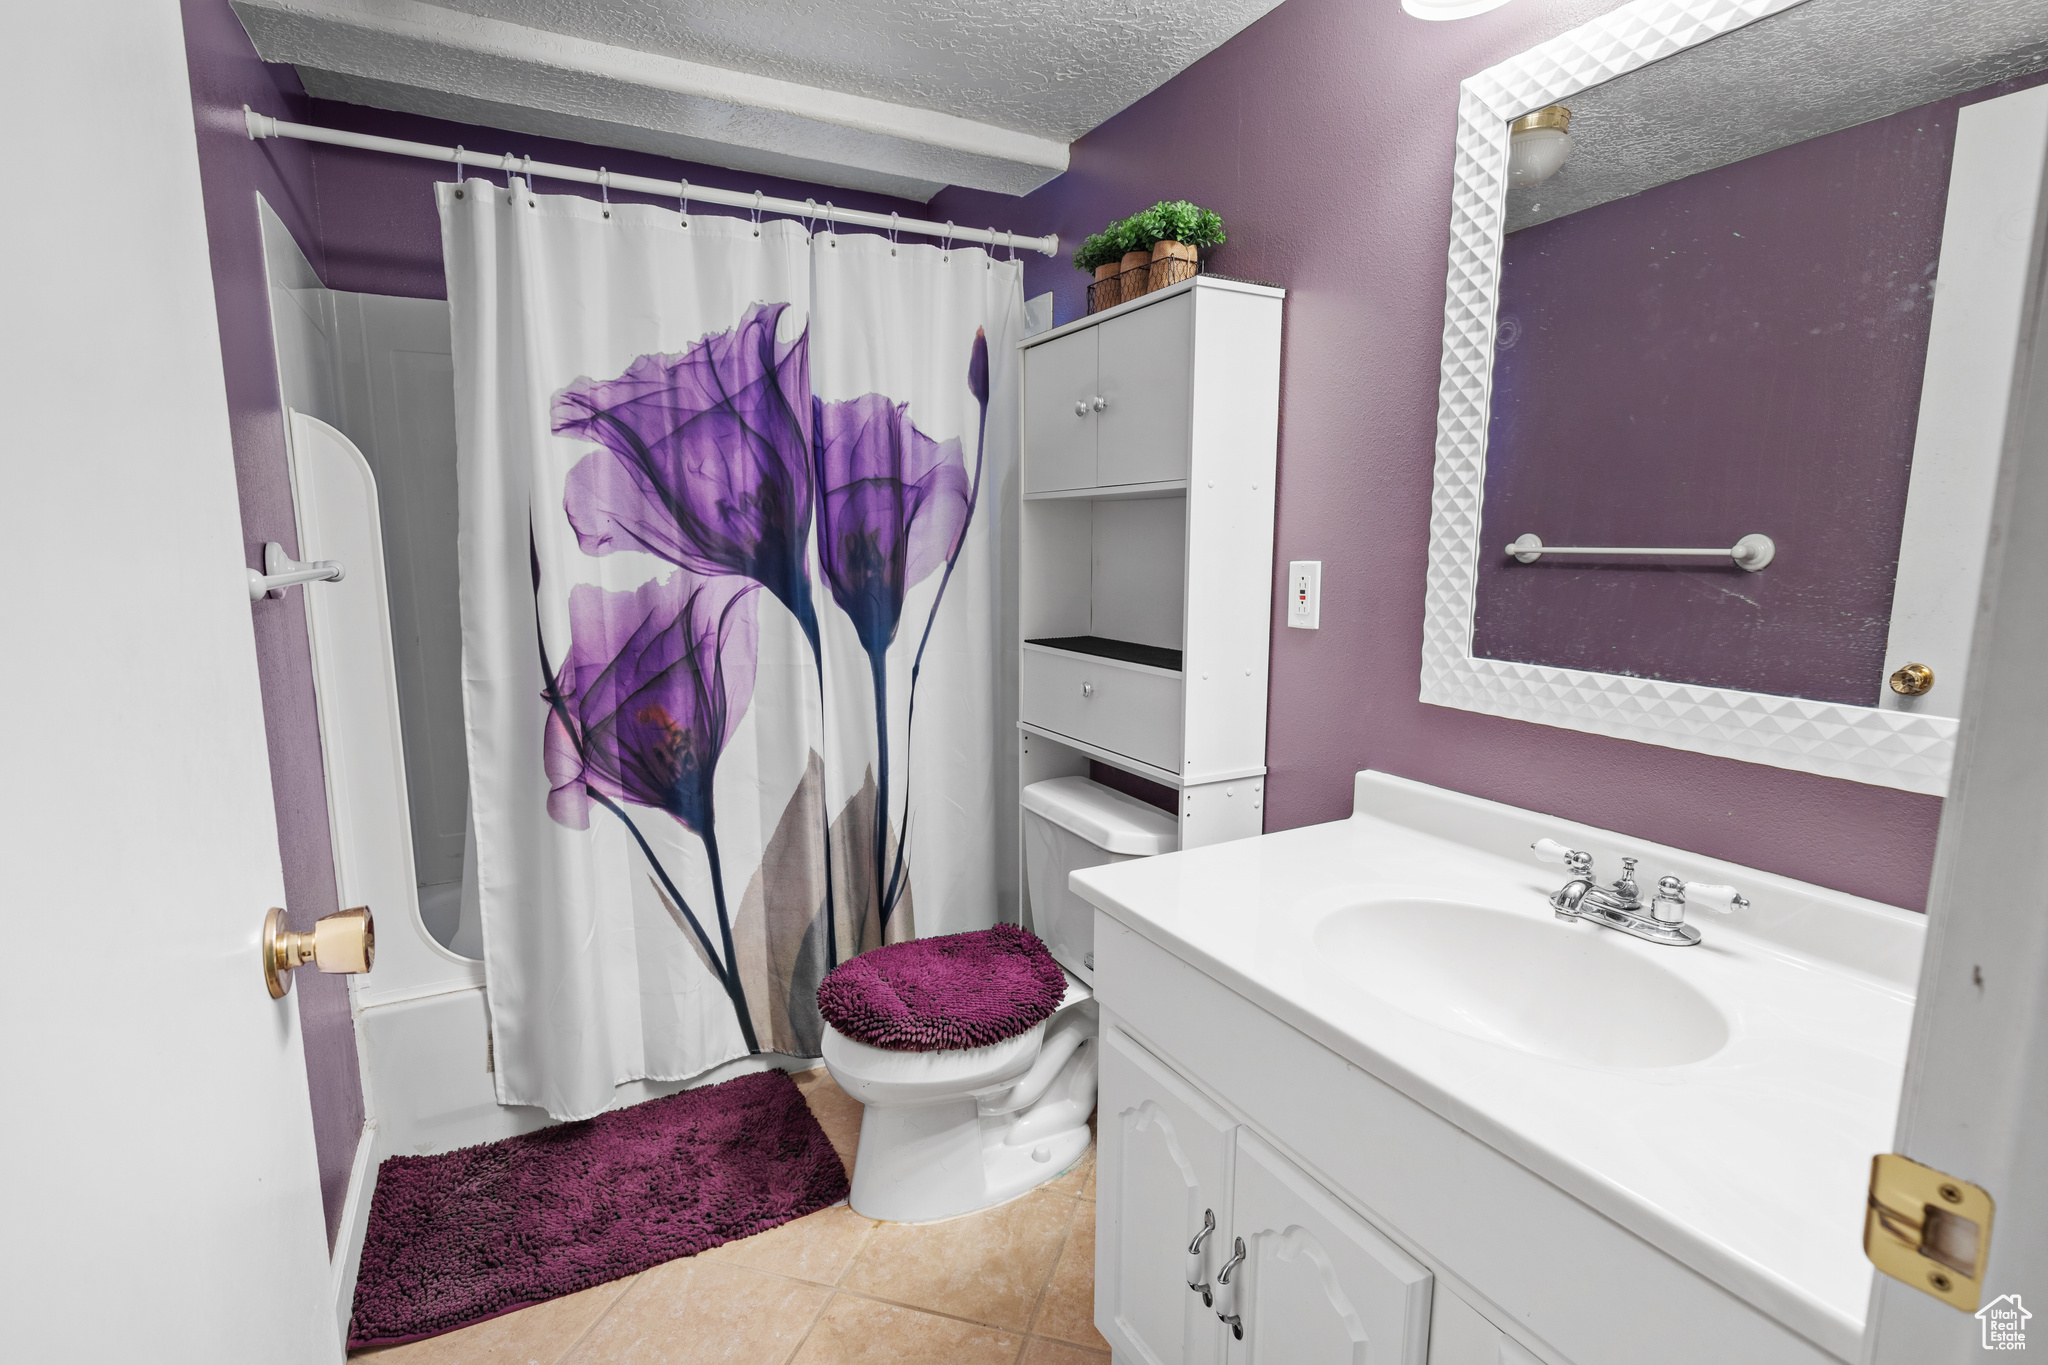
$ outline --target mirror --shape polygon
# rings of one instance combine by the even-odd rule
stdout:
[[[1997,465],[1996,423],[2008,393],[2048,133],[2048,7],[2002,3],[1932,6],[1900,0],[1804,0],[1734,27],[1716,4],[1630,5],[1467,81],[1462,106],[1422,700],[1938,794],[1945,791]]]

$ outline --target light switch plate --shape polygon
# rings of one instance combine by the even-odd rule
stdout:
[[[1291,561],[1288,570],[1286,623],[1290,628],[1319,629],[1321,561]]]

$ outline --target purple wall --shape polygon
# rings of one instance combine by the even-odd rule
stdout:
[[[1879,697],[1944,216],[1957,100],[1896,114],[1514,233],[1505,245],[1473,650],[1483,656],[1875,707]],[[1522,566],[1499,549],[1525,531],[1558,545],[1725,545],[1760,530],[1779,547],[1770,568],[1752,575],[1726,561],[1550,560]]]
[[[919,216],[924,207],[905,201],[496,131],[308,99],[291,69],[262,64],[226,0],[181,0],[247,559],[256,568],[267,540],[298,554],[256,201],[259,192],[280,215],[326,285],[339,290],[445,298],[438,220],[430,185],[453,174],[451,166],[281,140],[251,142],[245,135],[242,104],[276,117],[446,145],[462,145],[710,185]],[[339,908],[302,592],[252,607],[286,895],[296,929]],[[334,1237],[365,1112],[353,1023],[343,979],[306,971],[294,991],[302,1023],[317,1155],[330,1240]],[[596,194],[591,188],[542,182],[541,191]]]
[[[1613,8],[1609,0],[1522,0],[1473,19],[1436,24],[1407,17],[1392,0],[1290,0],[1213,54],[1077,143],[1068,174],[1024,200],[949,190],[933,201],[933,217],[1059,233],[1067,243],[1161,197],[1188,196],[1223,213],[1232,239],[1213,254],[1218,271],[1287,285],[1277,557],[1323,560],[1322,630],[1304,633],[1281,626],[1276,573],[1269,748],[1268,829],[1344,817],[1354,770],[1368,767],[1586,822],[1915,908],[1923,906],[1940,805],[1938,799],[1420,704],[1417,696],[1457,91],[1462,78]],[[1061,319],[1083,312],[1084,279],[1062,261],[1033,261],[1026,289],[1055,289]]]

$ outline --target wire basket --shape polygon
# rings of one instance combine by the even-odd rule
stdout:
[[[1092,314],[1116,306],[1123,301],[1123,274],[1113,274],[1104,278],[1091,281],[1087,287],[1087,313]]]
[[[1205,266],[1200,260],[1192,258],[1164,258],[1091,282],[1087,285],[1087,312],[1091,315],[1185,280],[1205,271]]]

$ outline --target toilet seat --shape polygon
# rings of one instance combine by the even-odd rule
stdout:
[[[864,1103],[908,1104],[947,1099],[1007,1084],[1028,1071],[1038,1056],[1047,1029],[1073,1005],[1093,997],[1090,988],[1066,971],[1067,989],[1052,1017],[1011,1038],[978,1048],[914,1052],[879,1048],[845,1036],[825,1022],[821,1056],[840,1087]]]

